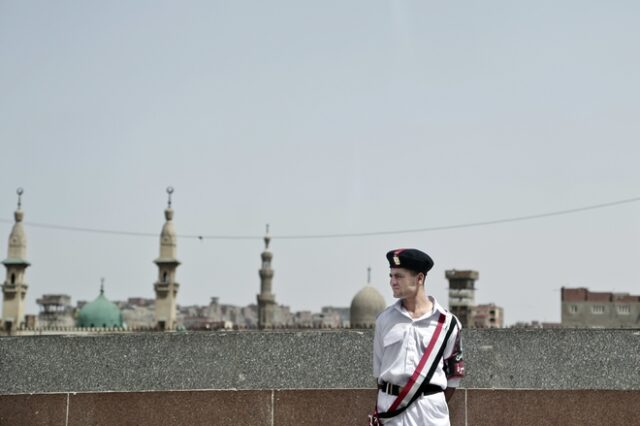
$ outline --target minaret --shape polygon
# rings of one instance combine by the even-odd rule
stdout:
[[[174,330],[176,326],[176,296],[180,285],[175,281],[176,269],[180,263],[176,257],[176,244],[177,238],[173,223],[173,210],[171,207],[171,196],[174,191],[172,187],[167,187],[168,199],[168,206],[165,210],[165,215],[166,221],[162,229],[160,237],[160,255],[154,262],[158,267],[159,271],[158,280],[154,285],[154,289],[156,294],[155,309],[156,326],[161,330]]]
[[[272,280],[274,273],[273,269],[271,267],[271,261],[273,256],[269,249],[270,238],[269,233],[269,224],[266,227],[266,234],[264,238],[265,248],[261,255],[262,261],[262,266],[259,272],[261,283],[260,294],[257,295],[258,309],[258,325],[260,329],[271,328],[273,327],[275,300],[275,296],[272,292]]]
[[[14,214],[15,222],[9,237],[8,257],[2,262],[6,268],[6,278],[2,288],[3,297],[2,318],[5,330],[10,332],[18,328],[23,325],[25,312],[24,311],[26,291],[28,287],[25,281],[25,270],[31,264],[26,259],[26,238],[22,222],[24,214],[21,208],[21,195],[24,193],[22,188],[17,188],[18,202],[17,209]]]

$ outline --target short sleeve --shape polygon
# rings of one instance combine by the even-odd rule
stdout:
[[[444,371],[447,378],[447,387],[453,388],[458,387],[462,378],[465,374],[464,362],[461,337],[461,329],[460,324],[456,317],[454,316],[452,321],[455,328],[447,344],[444,354]]]

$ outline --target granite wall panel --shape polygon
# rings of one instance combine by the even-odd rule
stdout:
[[[628,426],[640,424],[640,391],[574,390],[559,391],[555,390],[487,390],[473,389],[467,391],[467,425],[480,426],[508,425],[529,426],[566,426],[570,425],[591,426]]]
[[[0,395],[0,425],[22,426],[41,425],[61,426],[94,425],[215,425],[292,426],[320,425],[351,426],[365,424],[367,414],[372,410],[376,393],[374,389],[309,389],[305,390],[253,390],[245,391],[223,390],[141,392],[119,392],[19,395]],[[618,426],[636,426],[640,417],[640,391],[580,390],[513,390],[459,389],[449,403],[451,426],[492,426],[496,425],[525,426],[593,426],[597,425]]]
[[[451,426],[465,426],[465,407],[466,389],[457,389],[450,401],[448,402]]]
[[[350,389],[346,390],[284,390],[275,392],[274,410],[274,425],[318,426],[316,425],[331,426],[360,425],[366,424],[367,415],[373,411],[377,391],[373,389]]]
[[[238,425],[271,426],[272,410],[272,391],[227,391],[198,391],[103,393],[82,393],[71,395],[69,403],[69,426],[113,425],[132,426],[183,425]]]
[[[56,426],[65,425],[66,420],[67,394],[37,394],[33,395],[0,395],[0,425],[21,426]]]

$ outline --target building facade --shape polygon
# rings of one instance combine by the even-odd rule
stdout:
[[[585,288],[563,288],[561,290],[561,323],[563,327],[606,328],[635,328],[640,327],[640,296],[624,293],[602,292],[592,292]]]
[[[504,328],[504,313],[503,308],[492,303],[477,305],[475,301],[475,283],[479,278],[479,272],[472,270],[446,270],[445,276],[449,282],[449,309],[459,320],[463,328]]]
[[[71,296],[64,294],[44,294],[42,297],[37,299],[36,302],[40,307],[40,311],[37,318],[37,324],[42,327],[75,327],[75,315],[76,311],[71,304]]]
[[[474,328],[504,328],[504,321],[503,308],[492,303],[488,304],[483,304],[477,305],[472,308],[472,319]]]
[[[446,270],[445,276],[449,282],[449,309],[459,320],[463,328],[469,327],[473,324],[472,317],[472,311],[475,304],[475,282],[479,277],[479,272],[471,270]]]

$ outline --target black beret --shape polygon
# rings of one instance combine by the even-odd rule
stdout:
[[[389,262],[390,268],[403,268],[417,272],[426,273],[433,267],[434,263],[430,256],[423,252],[416,249],[396,249],[388,252],[386,256]]]

